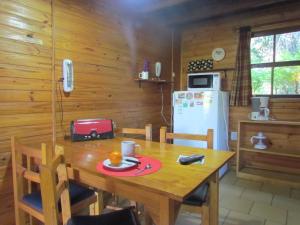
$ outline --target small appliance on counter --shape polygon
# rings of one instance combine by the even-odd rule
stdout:
[[[251,120],[269,120],[269,117],[270,111],[268,107],[269,99],[269,97],[253,97],[251,98],[252,104],[252,111],[249,116]]]
[[[252,136],[250,140],[250,141],[252,144],[253,146],[254,144],[254,148],[257,149],[263,150],[267,148],[267,145],[263,142],[268,138],[262,133],[264,132],[258,132],[256,136]]]
[[[113,121],[109,119],[83,119],[79,120],[71,121],[70,129],[71,135],[71,140],[74,141],[83,141],[101,139],[109,139],[114,138],[113,127]]]

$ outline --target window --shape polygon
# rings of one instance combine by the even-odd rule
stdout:
[[[261,95],[284,96],[288,97],[292,96],[296,96],[300,97],[300,28],[296,31],[290,32],[279,31],[266,33],[256,33],[251,39],[251,67],[252,89],[252,95]]]

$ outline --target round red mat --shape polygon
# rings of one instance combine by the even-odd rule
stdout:
[[[153,173],[159,170],[161,167],[162,166],[160,161],[150,157],[138,155],[139,156],[134,156],[142,163],[137,166],[123,171],[113,171],[108,169],[103,166],[103,162],[101,160],[97,165],[97,171],[102,173],[106,175],[113,176],[131,177],[136,176],[141,176]],[[151,169],[144,170],[144,171],[137,174],[136,173],[145,167],[147,164],[151,164]]]

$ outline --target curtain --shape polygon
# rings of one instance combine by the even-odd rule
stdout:
[[[252,93],[251,83],[250,52],[251,31],[250,27],[244,27],[240,28],[240,32],[239,42],[236,61],[236,68],[235,72],[233,76],[231,93],[230,100],[230,106],[247,106],[250,104],[250,100]]]

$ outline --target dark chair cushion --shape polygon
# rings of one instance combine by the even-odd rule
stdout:
[[[133,208],[128,208],[116,211],[96,216],[75,216],[70,218],[67,224],[68,225],[140,225],[140,224],[134,211]]]
[[[70,183],[69,189],[70,195],[71,205],[75,204],[85,199],[94,195],[94,191],[90,189],[84,187],[72,181]],[[23,202],[28,205],[32,207],[37,210],[42,212],[42,202],[41,193],[39,190],[38,192],[34,192],[30,194],[23,196]],[[60,204],[59,202],[59,210],[61,209]]]
[[[206,202],[208,194],[209,185],[207,182],[196,189],[183,203],[189,205],[202,206],[202,204]]]

